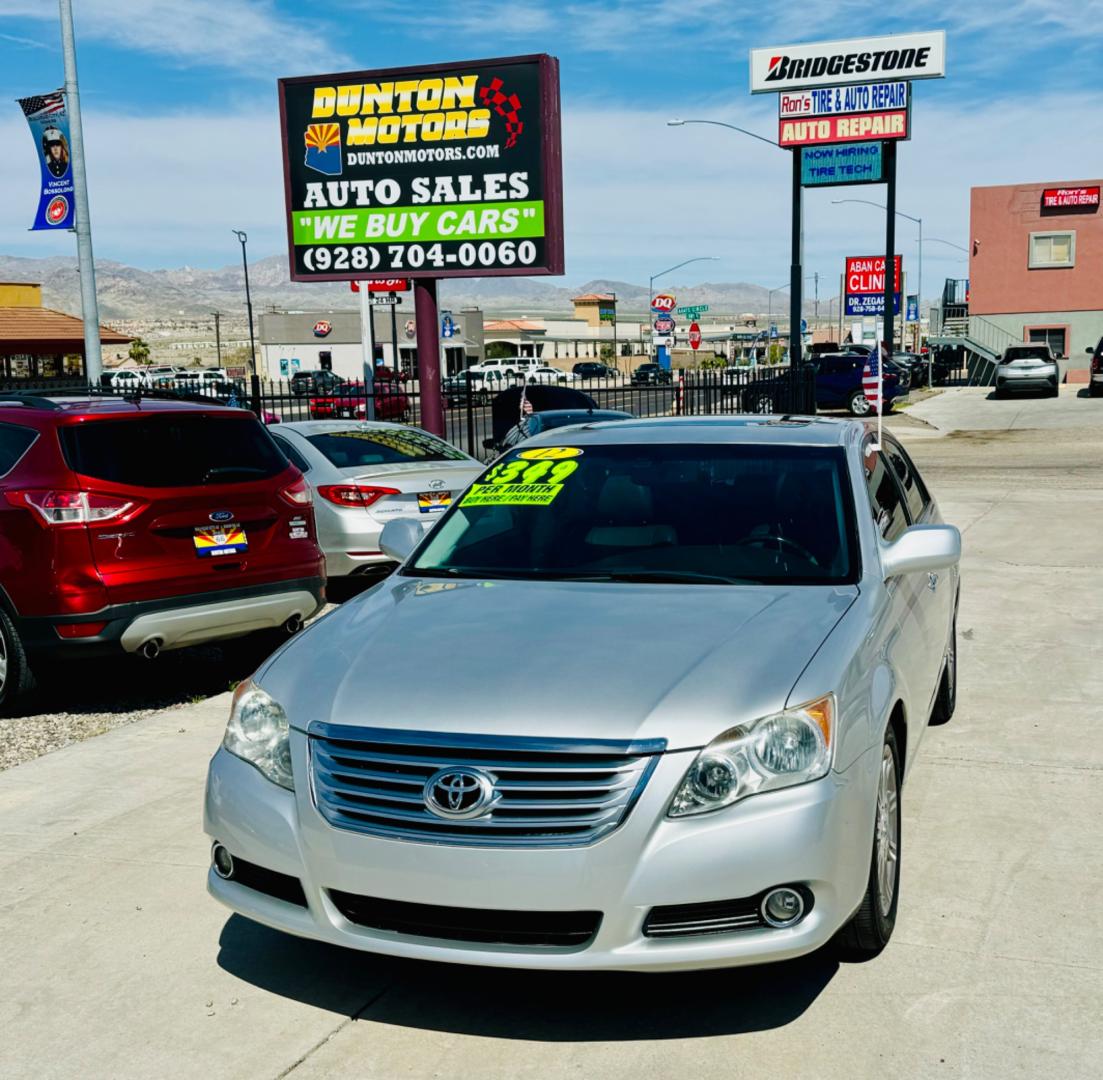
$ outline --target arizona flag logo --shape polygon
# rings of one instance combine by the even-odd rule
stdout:
[[[325,124],[312,124],[307,127],[304,138],[306,148],[305,163],[307,167],[325,175],[336,176],[342,173],[342,155],[340,126],[334,122]]]

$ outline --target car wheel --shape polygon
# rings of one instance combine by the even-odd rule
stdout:
[[[1089,397],[1098,397],[1103,395],[1103,384],[1099,384],[1092,381],[1089,385]]]
[[[873,410],[871,403],[865,396],[863,391],[859,390],[853,392],[848,399],[848,410],[853,416],[860,417],[865,417],[872,414]]]
[[[25,651],[19,635],[7,613],[0,609],[0,712],[6,712],[17,698],[34,684]]]
[[[937,726],[947,723],[953,716],[956,706],[957,672],[956,631],[956,612],[955,612],[948,644],[944,669],[930,720],[931,724]]]
[[[882,951],[893,933],[899,898],[900,867],[901,817],[899,754],[894,729],[890,726],[886,731],[879,770],[875,809],[874,834],[867,887],[860,906],[850,922],[840,930],[839,943],[845,956],[855,960],[871,959]]]

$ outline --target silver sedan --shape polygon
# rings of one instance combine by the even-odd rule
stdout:
[[[378,546],[380,533],[389,520],[411,520],[420,530],[429,530],[485,466],[461,451],[423,430],[394,423],[344,421],[300,421],[268,429],[280,448],[303,473],[312,490],[319,543],[326,558],[327,575],[332,578],[361,574],[391,562]]]
[[[560,969],[672,970],[759,963],[807,954],[840,936],[850,955],[874,956],[892,935],[900,898],[901,801],[928,722],[946,722],[955,710],[959,532],[947,524],[903,447],[856,421],[766,417],[637,420],[554,429],[511,449],[480,477],[427,536],[410,520],[387,523],[380,544],[403,565],[388,580],[306,629],[237,689],[223,746],[211,761],[204,817],[213,848],[208,890],[232,910],[290,933],[363,950],[463,964]]]

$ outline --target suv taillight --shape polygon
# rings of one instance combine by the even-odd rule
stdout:
[[[294,506],[303,507],[312,505],[313,500],[310,487],[302,477],[280,491],[281,497]]]
[[[1103,373],[1103,353],[1096,353],[1091,360],[1091,372],[1094,374]]]
[[[35,511],[46,526],[93,525],[126,520],[135,515],[142,505],[138,500],[129,500],[113,496],[81,491],[56,490],[31,490],[9,491],[5,493],[8,502],[15,507],[28,507]]]
[[[317,492],[328,501],[338,506],[347,507],[367,508],[384,497],[392,495],[401,494],[398,489],[351,484],[320,485]]]

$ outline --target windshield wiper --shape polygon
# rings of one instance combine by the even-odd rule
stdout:
[[[666,570],[638,570],[634,571],[613,571],[604,573],[557,575],[555,580],[591,582],[660,583],[718,584],[723,585],[754,584],[750,579],[736,578],[690,571]]]

